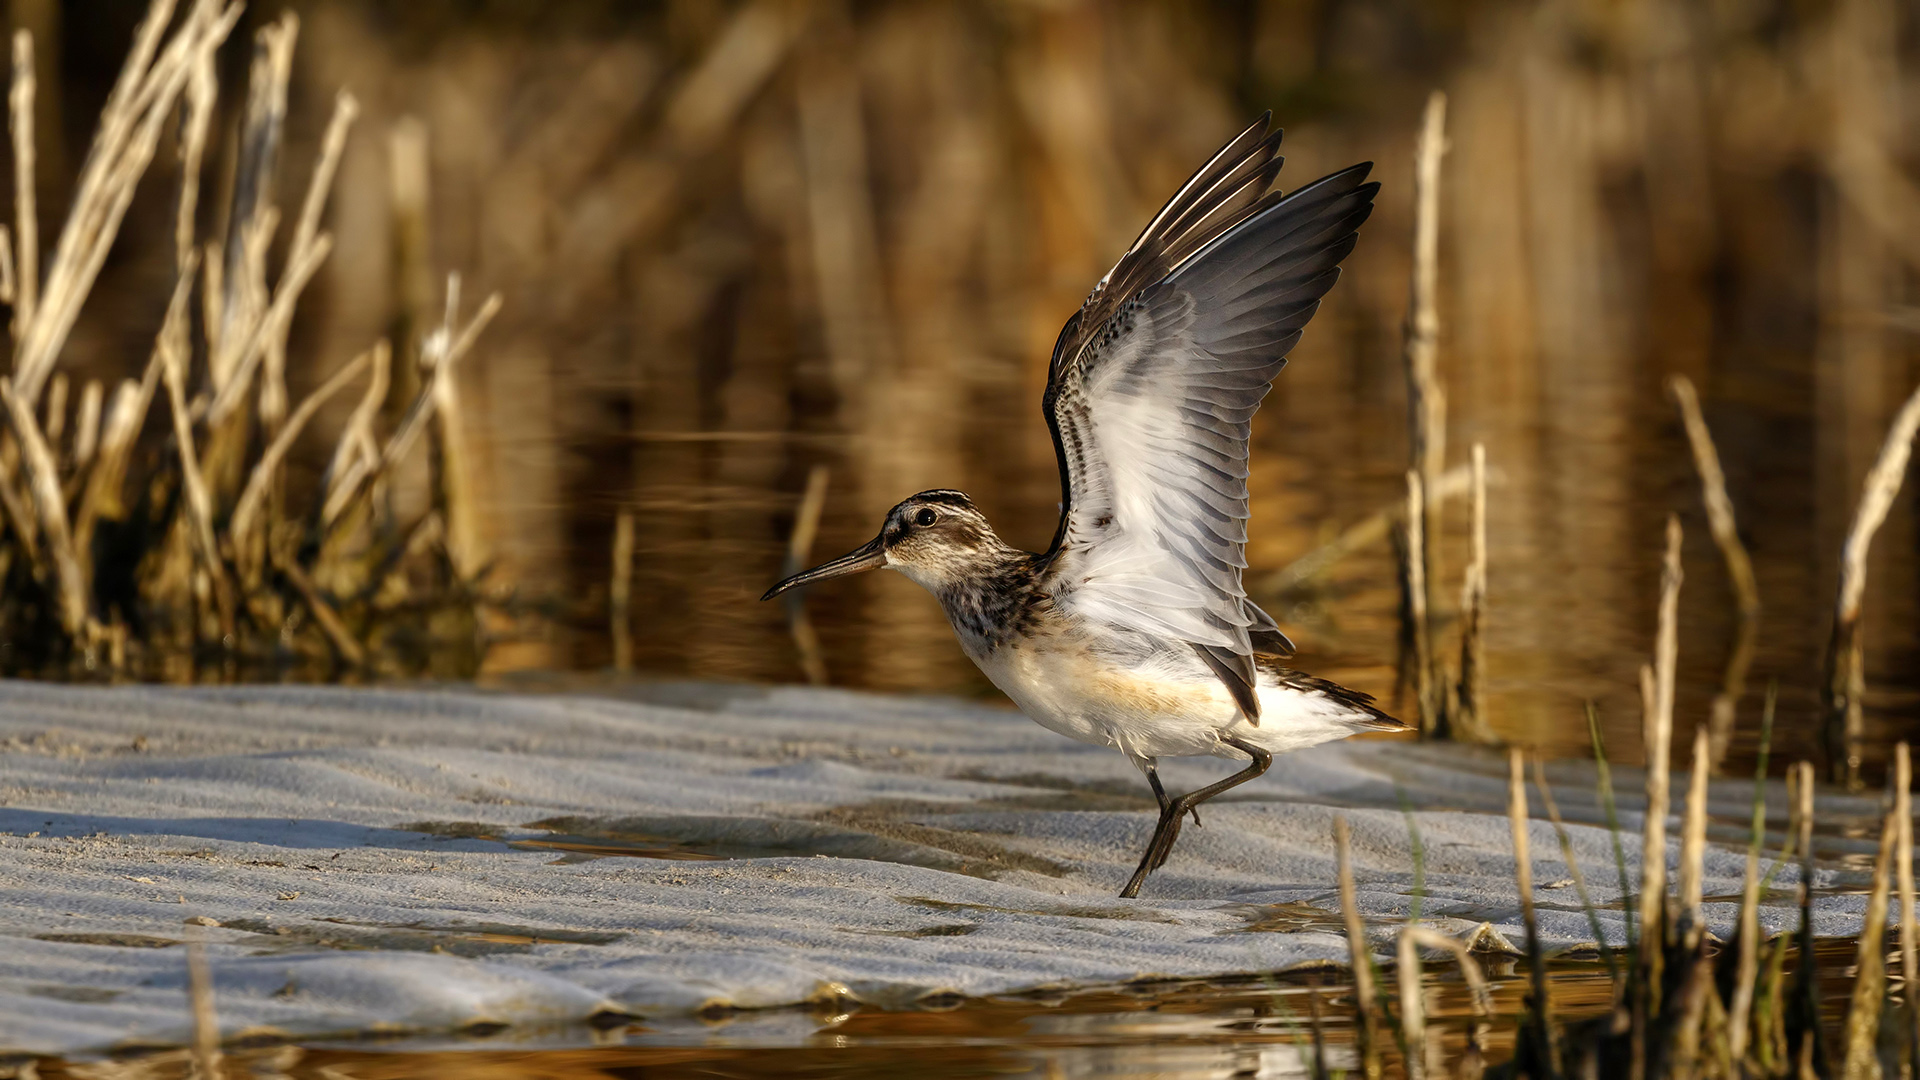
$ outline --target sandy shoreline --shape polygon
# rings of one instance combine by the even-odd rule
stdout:
[[[1151,830],[1151,797],[1120,755],[1064,741],[1011,712],[943,700],[781,688],[674,687],[613,697],[287,687],[97,689],[0,682],[0,1054],[85,1054],[130,1045],[178,1045],[188,1034],[183,941],[207,941],[223,1032],[305,1037],[585,1022],[599,1013],[663,1017],[844,998],[881,1006],[1149,978],[1219,976],[1345,961],[1346,944],[1316,912],[1336,912],[1330,828],[1336,810],[1352,820],[1362,905],[1383,944],[1414,903],[1405,796],[1425,842],[1427,920],[1493,948],[1520,938],[1500,759],[1467,749],[1381,741],[1338,744],[1278,760],[1271,775],[1209,808],[1138,902],[1114,898]],[[1584,762],[1548,770],[1597,903],[1617,903],[1611,849]],[[1550,825],[1536,821],[1532,840],[1544,934],[1558,951],[1592,944]],[[1860,875],[1838,865],[1823,872],[1816,930],[1835,935],[1856,931],[1865,897],[1840,891]],[[1734,780],[1712,789],[1718,834],[1737,839],[1750,787]],[[1744,854],[1716,847],[1707,857],[1707,896],[1737,894]],[[1637,771],[1618,771],[1629,859],[1637,858]],[[1176,789],[1203,782],[1226,764],[1174,762],[1162,771]],[[1871,800],[1823,801],[1825,818],[1870,810]],[[1794,925],[1784,900],[1763,913],[1768,933]],[[1707,914],[1726,935],[1734,907],[1714,902]],[[1619,940],[1619,912],[1601,911],[1603,933]],[[595,857],[611,850],[676,857]]]

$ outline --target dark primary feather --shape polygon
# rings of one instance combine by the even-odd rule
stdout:
[[[1162,210],[1063,330],[1053,358],[1045,404],[1062,470],[1063,512],[1047,562],[1063,603],[1093,618],[1190,643],[1251,719],[1258,717],[1254,656],[1289,656],[1293,648],[1268,615],[1247,599],[1241,583],[1247,518],[1247,446],[1252,416],[1351,250],[1379,185],[1365,182],[1368,164],[1345,169],[1286,195],[1268,189],[1277,170],[1278,133],[1265,134],[1265,118],[1225,146]]]
[[[1072,495],[1065,447],[1055,408],[1063,367],[1072,363],[1093,335],[1105,329],[1118,307],[1146,286],[1162,279],[1181,261],[1246,216],[1267,192],[1284,159],[1277,156],[1282,131],[1266,132],[1272,113],[1267,112],[1223,147],[1185,182],[1106,275],[1097,283],[1077,313],[1064,326],[1053,353],[1043,405],[1062,467],[1063,516],[1049,552],[1059,549]]]

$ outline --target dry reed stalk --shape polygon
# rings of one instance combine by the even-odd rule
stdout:
[[[184,271],[197,251],[196,231],[202,170],[208,133],[217,107],[218,93],[218,77],[214,49],[204,49],[193,60],[184,95],[184,112],[179,140],[181,183],[175,214],[175,264]]]
[[[287,257],[288,264],[298,266],[310,258],[321,238],[319,224],[349,131],[358,111],[357,101],[343,90],[336,98],[334,111],[323,139],[320,157],[312,172]],[[259,408],[261,422],[269,435],[277,432],[287,406],[285,375],[287,325],[283,323],[275,329],[265,343],[262,363]]]
[[[75,469],[83,472],[91,462],[98,448],[104,389],[100,379],[89,379],[83,388],[76,414],[75,431],[72,453],[72,459]]]
[[[1416,923],[1405,926],[1399,935],[1397,976],[1401,1002],[1401,1027],[1407,1050],[1406,1062],[1409,1076],[1414,1076],[1416,1066],[1429,1078],[1448,1075],[1444,1044],[1438,1039],[1427,1039],[1419,948],[1440,951],[1451,955],[1468,987],[1473,1014],[1482,1020],[1469,1029],[1466,1052],[1452,1076],[1479,1076],[1474,1068],[1492,1016],[1493,1002],[1491,990],[1465,942]]]
[[[131,126],[138,111],[137,102],[145,91],[144,82],[174,11],[174,0],[153,0],[137,29],[127,58],[102,110],[101,121],[89,158],[102,148],[116,145],[125,135],[125,129]],[[196,5],[195,16],[200,16],[207,3],[203,0]]]
[[[1920,390],[1916,390],[1900,408],[1867,479],[1843,548],[1832,631],[1826,651],[1822,694],[1830,779],[1859,787],[1865,682],[1860,619],[1870,546],[1903,482],[1916,430],[1920,430]]]
[[[1446,151],[1446,94],[1434,90],[1427,98],[1415,151],[1413,256],[1403,354],[1408,388],[1410,467],[1418,473],[1427,495],[1419,505],[1421,533],[1428,541],[1418,552],[1422,582],[1432,583],[1438,578],[1436,500],[1433,493],[1444,465],[1446,398],[1435,369],[1439,329],[1437,296],[1441,161]],[[1432,627],[1424,620],[1413,627],[1417,654],[1430,664],[1436,655],[1431,646]],[[1422,732],[1431,735],[1428,713],[1438,714],[1438,703],[1422,698]],[[1446,682],[1428,676],[1420,683],[1430,695]],[[1431,597],[1422,597],[1422,612],[1432,610]]]
[[[806,488],[798,508],[788,546],[783,576],[790,576],[808,565],[812,547],[824,506],[830,471],[826,465],[815,465],[810,469]],[[828,675],[819,639],[804,603],[803,590],[791,590],[786,605],[789,628],[797,649],[802,668],[811,685],[827,685]]]
[[[381,450],[376,461],[357,461],[322,506],[320,522],[330,529],[339,522],[355,499],[369,489],[372,483],[395,467],[409,452],[421,429],[431,418],[437,399],[430,384],[415,398],[398,428]],[[462,359],[502,307],[501,294],[493,293],[455,338],[430,373],[430,380],[452,378],[457,362]]]
[[[1800,955],[1793,992],[1794,999],[1783,1012],[1783,1022],[1787,1023],[1786,1058],[1797,1059],[1803,1075],[1812,1073],[1812,1060],[1821,1057],[1821,1031],[1818,1022],[1818,995],[1812,913],[1815,860],[1813,844],[1814,814],[1816,784],[1811,762],[1797,762],[1796,801],[1800,871],[1796,892],[1800,918],[1796,942]],[[1797,1030],[1791,1021],[1796,1010],[1803,1023]],[[1798,1049],[1793,1045],[1798,1035]]]
[[[379,461],[380,451],[374,432],[374,424],[386,399],[392,348],[386,340],[374,344],[372,374],[362,398],[344,427],[322,481],[321,490],[329,502],[355,468],[370,469]]]
[[[219,1027],[214,1004],[214,988],[202,933],[196,932],[189,938],[187,950],[188,994],[192,1023],[191,1061],[194,1075],[199,1080],[215,1080],[222,1075]]]
[[[1776,936],[1767,959],[1761,985],[1755,997],[1752,1049],[1754,1059],[1768,1075],[1789,1058],[1784,987],[1785,957],[1794,943],[1795,934],[1783,933]],[[1798,850],[1802,816],[1801,789],[1802,762],[1787,768],[1785,775],[1788,810],[1788,824],[1782,850],[1776,865],[1791,862]]]
[[[6,224],[0,224],[0,302],[11,306],[15,304],[17,297],[17,279],[14,260],[12,230]]]
[[[207,412],[207,422],[210,427],[219,427],[234,414],[266,350],[267,343],[284,336],[300,294],[331,251],[332,239],[323,233],[297,263],[293,261],[273,291],[272,299],[265,313],[254,325],[243,346],[236,351],[228,381],[217,392]]]
[[[234,631],[233,599],[214,528],[212,498],[208,492],[194,438],[192,414],[186,398],[185,381],[190,355],[183,302],[170,312],[158,338],[161,375],[166,386],[178,457],[182,470],[181,481],[188,511],[186,524],[212,588],[219,619],[221,638],[230,642]],[[192,279],[189,273],[182,281]]]
[[[1760,749],[1755,774],[1750,840],[1745,863],[1737,930],[1737,957],[1731,998],[1728,1005],[1727,1038],[1729,1056],[1735,1061],[1745,1060],[1749,1036],[1749,1026],[1759,974],[1760,931],[1758,913],[1760,886],[1760,855],[1764,840],[1766,806],[1764,796],[1766,771],[1775,714],[1777,688],[1770,685],[1764,706]]]
[[[1478,743],[1490,743],[1496,740],[1486,715],[1484,623],[1487,600],[1486,462],[1484,443],[1475,442],[1471,453],[1470,556],[1463,578],[1461,607],[1462,619],[1459,675],[1456,692],[1456,705],[1449,723],[1455,738]]]
[[[1677,660],[1677,604],[1682,581],[1681,558],[1682,531],[1677,516],[1668,516],[1665,554],[1663,558],[1654,666],[1642,669],[1646,771],[1647,810],[1644,826],[1641,901],[1641,963],[1658,965],[1669,928],[1666,916],[1666,819],[1669,807],[1671,741],[1675,671]]]
[[[1751,561],[1738,533],[1736,518],[1714,442],[1702,414],[1694,385],[1682,374],[1669,380],[1669,389],[1678,403],[1702,490],[1702,499],[1713,538],[1723,557],[1740,616],[1735,642],[1724,671],[1722,685],[1713,702],[1710,722],[1713,735],[1712,760],[1716,771],[1726,755],[1756,644],[1761,605]]]
[[[321,140],[321,158],[313,167],[313,175],[307,179],[307,192],[300,205],[300,217],[294,226],[294,238],[286,250],[287,265],[298,265],[310,257],[321,238],[321,217],[348,141],[348,135],[359,112],[359,102],[343,89],[334,100],[334,114],[326,123],[326,133]],[[268,338],[259,387],[259,416],[269,432],[275,430],[286,407],[286,328],[283,324]]]
[[[461,399],[458,391],[459,381],[452,373],[443,378],[430,377],[429,385],[434,396],[433,435],[429,465],[434,505],[445,518],[447,551],[456,577],[464,583],[478,575],[482,562],[479,511],[474,494]],[[460,276],[452,273],[448,279],[445,313],[441,327],[431,335],[422,351],[422,363],[430,369],[439,367],[452,344],[459,318]]]
[[[631,670],[632,662],[631,618],[630,607],[632,569],[634,550],[634,516],[631,511],[623,510],[616,516],[611,555],[610,615],[612,647],[612,665],[615,671],[624,672]]]
[[[264,450],[230,516],[227,528],[234,554],[245,566],[260,512],[270,486],[295,441],[306,425],[323,405],[360,374],[371,362],[373,349],[351,360],[306,398],[282,426],[268,447]]]
[[[1403,643],[1410,648],[1412,674],[1419,719],[1419,731],[1424,739],[1438,736],[1443,719],[1437,702],[1428,619],[1427,558],[1426,552],[1424,483],[1419,470],[1407,471],[1407,493],[1405,527],[1405,550],[1401,569],[1403,601],[1406,621]]]
[[[1356,891],[1351,864],[1349,827],[1344,815],[1334,817],[1334,834],[1339,894],[1349,944],[1351,968],[1354,980],[1355,1007],[1360,1021],[1357,1030],[1363,1075],[1369,1080],[1380,1080],[1381,1068],[1371,953],[1366,938],[1364,924],[1358,911]]]
[[[17,254],[14,259],[17,287],[13,317],[13,330],[17,356],[27,327],[31,325],[38,306],[39,270],[34,121],[34,101],[36,90],[32,36],[27,30],[17,30],[13,36],[12,49],[13,66],[9,96],[9,112],[14,161]]]
[[[9,378],[0,375],[0,403],[4,403],[15,436],[22,451],[41,530],[58,579],[58,594],[61,626],[71,639],[80,640],[88,628],[88,602],[86,580],[76,554],[56,463],[34,417],[30,404],[22,399]]]
[[[45,439],[57,460],[59,456],[59,448],[65,429],[69,384],[65,373],[56,373],[49,382],[46,401],[44,405],[42,427]]]
[[[1847,1080],[1879,1080],[1880,1070],[1875,1047],[1886,990],[1885,950],[1884,944],[1896,844],[1901,830],[1891,806],[1883,816],[1879,847],[1861,933],[1858,939],[1850,1006],[1845,1019],[1845,1055],[1843,1075]]]
[[[1670,1045],[1663,1056],[1666,1069],[1656,1075],[1681,1077],[1697,1075],[1701,1065],[1701,1046],[1703,1037],[1724,1046],[1724,1039],[1714,1038],[1720,1033],[1709,1028],[1723,1028],[1725,1015],[1715,987],[1712,954],[1701,946],[1701,937],[1690,952],[1676,954],[1684,964],[1684,972],[1674,995],[1675,1007],[1659,1019]]]
[[[1447,952],[1453,957],[1458,966],[1463,979],[1468,986],[1473,1010],[1477,1015],[1491,1017],[1494,1005],[1491,989],[1467,943],[1426,926],[1415,924],[1403,928],[1402,934],[1411,938],[1418,948]]]
[[[1664,749],[1670,741],[1674,709],[1677,662],[1677,606],[1683,579],[1681,557],[1683,534],[1678,515],[1669,514],[1666,526],[1666,547],[1662,565],[1661,590],[1658,612],[1655,665],[1656,685],[1656,708],[1660,725],[1660,748]]]
[[[1535,909],[1529,838],[1529,816],[1525,786],[1524,754],[1517,746],[1508,750],[1509,778],[1509,820],[1514,849],[1516,889],[1519,897],[1531,978],[1531,987],[1527,1001],[1527,1020],[1534,1053],[1550,1064],[1551,1073],[1558,1075],[1558,1048],[1552,1037],[1552,1016],[1543,949],[1539,940],[1537,916]]]
[[[319,159],[312,172],[289,250],[289,262],[298,261],[298,256],[310,250],[320,235],[320,220],[328,200],[348,136],[359,113],[359,104],[352,94],[343,90],[336,96],[334,109],[323,137]]]
[[[1707,801],[1711,760],[1709,731],[1706,725],[1696,727],[1692,751],[1691,772],[1684,813],[1680,861],[1679,904],[1685,923],[1686,938],[1683,944],[1690,952],[1695,949],[1705,929],[1701,917],[1707,818]]]
[[[32,402],[57,361],[59,351],[105,259],[140,178],[152,158],[157,141],[185,79],[188,57],[214,48],[230,29],[238,12],[229,11],[226,19],[215,19],[211,4],[198,5],[150,68],[143,70],[143,52],[136,47],[108,104],[45,282],[41,303],[19,354],[20,391]],[[142,32],[164,25],[167,5],[156,3]]]
[[[354,668],[365,667],[366,657],[364,648],[353,637],[333,607],[324,598],[309,576],[291,559],[276,559],[275,568],[292,584],[341,661]]]
[[[164,30],[172,5],[166,0],[155,0],[107,106],[79,181],[73,204],[45,278],[40,302],[16,352],[16,390],[28,404],[36,403],[84,300],[100,270],[189,73],[192,58],[222,42],[240,15],[237,6],[218,13],[211,3],[198,3],[156,57],[150,49]]]
[[[1714,983],[1713,956],[1701,914],[1702,887],[1706,841],[1706,811],[1710,769],[1710,740],[1707,725],[1696,725],[1691,774],[1683,827],[1680,875],[1680,921],[1674,938],[1677,956],[1685,966],[1677,997],[1677,1017],[1663,1018],[1672,1025],[1673,1058],[1682,1070],[1700,1066],[1701,1042],[1710,1017],[1719,1034],[1724,1034],[1725,1012]],[[1709,1046],[1724,1046],[1724,1037],[1711,1040]]]
[[[228,222],[230,243],[210,242],[206,248],[209,270],[203,290],[208,347],[207,364],[208,385],[215,396],[226,392],[235,375],[243,348],[248,344],[268,303],[267,266],[269,251],[280,220],[279,208],[269,204],[246,217]],[[237,242],[239,253],[237,266],[225,266],[223,249]],[[237,215],[239,210],[229,207],[229,216]]]
[[[395,123],[388,136],[394,320],[393,331],[399,356],[388,412],[394,414],[417,393],[422,375],[432,377],[420,344],[430,332],[433,282],[428,221],[430,170],[428,132],[424,123],[414,116],[403,116]]]
[[[1408,926],[1401,931],[1397,944],[1396,980],[1400,1005],[1399,1026],[1405,1049],[1403,1065],[1408,1080],[1423,1080],[1430,1072],[1438,1076],[1444,1063],[1438,1057],[1438,1046],[1428,1046],[1422,988],[1423,971],[1415,939],[1411,931],[1416,927]]]
[[[1648,1021],[1658,1011],[1664,967],[1666,930],[1666,835],[1664,823],[1667,809],[1668,789],[1666,770],[1660,770],[1657,814],[1655,806],[1655,771],[1649,758],[1644,784],[1649,802],[1643,826],[1643,846],[1639,906],[1639,934],[1634,955],[1635,975],[1630,981],[1636,1040],[1640,1037]],[[1657,724],[1657,700],[1656,679],[1651,664],[1640,667],[1640,685],[1645,738],[1650,750]],[[1639,1048],[1635,1048],[1635,1061],[1644,1057]]]
[[[214,532],[212,504],[204,483],[192,428],[193,420],[185,389],[186,368],[189,358],[185,325],[170,314],[160,333],[158,349],[162,378],[167,390],[177,451],[182,469],[182,484],[192,521],[195,538],[211,570],[217,570],[220,556]]]
[[[235,329],[251,325],[267,302],[265,241],[273,230],[262,223],[278,218],[273,192],[284,126],[293,47],[298,36],[299,20],[293,12],[284,12],[280,18],[257,29],[254,40],[225,240],[222,305],[221,342],[229,347],[237,337]],[[278,412],[284,410],[284,395],[276,400],[270,378],[262,378],[261,419],[270,430],[277,427]],[[226,383],[231,384],[237,359],[229,355],[220,364]]]
[[[127,624],[120,620],[116,609],[112,623],[107,627],[107,642],[110,670],[117,674],[125,672],[127,667],[127,650],[129,631]]]
[[[100,518],[118,519],[126,515],[122,495],[127,464],[146,418],[164,366],[166,353],[157,340],[142,381],[123,380],[105,414],[97,458],[87,475],[75,522],[76,551],[84,558],[90,556],[95,525]],[[190,273],[180,278],[166,320],[183,319],[192,277]],[[163,321],[162,340],[168,332]]]
[[[1920,1076],[1920,1066],[1914,1060],[1920,1057],[1920,990],[1916,990],[1916,980],[1920,980],[1920,940],[1916,936],[1915,884],[1913,862],[1914,829],[1911,793],[1912,779],[1910,745],[1903,740],[1895,747],[1895,767],[1893,780],[1894,810],[1898,831],[1896,842],[1897,859],[1896,866],[1899,895],[1899,913],[1902,997],[1908,1011],[1908,1070]]]
[[[239,235],[242,258],[238,269],[225,267],[224,243],[212,240],[205,246],[209,269],[202,289],[207,344],[207,387],[214,396],[224,392],[232,380],[242,348],[265,307],[267,255],[279,221],[278,208],[269,206],[251,219],[227,224],[231,235]],[[232,284],[236,279],[253,283],[242,288]]]
[[[1396,499],[1393,503],[1349,526],[1331,540],[1277,571],[1267,575],[1251,586],[1253,591],[1270,595],[1285,594],[1322,575],[1336,563],[1350,555],[1385,540],[1405,518],[1405,499]],[[1437,483],[1437,499],[1442,503],[1472,492],[1473,476],[1470,466],[1456,466],[1444,472]],[[1500,477],[1496,474],[1490,479],[1497,484]]]
[[[1433,642],[1431,589],[1439,576],[1438,481],[1445,463],[1446,396],[1435,369],[1439,328],[1437,302],[1440,166],[1445,150],[1446,95],[1436,90],[1428,95],[1415,148],[1414,219],[1413,257],[1403,347],[1408,396],[1410,470],[1419,476],[1419,501],[1409,501],[1409,514],[1418,518],[1418,533],[1409,527],[1408,618],[1413,657],[1419,668],[1415,680],[1423,738],[1449,735],[1446,697],[1450,683]]]

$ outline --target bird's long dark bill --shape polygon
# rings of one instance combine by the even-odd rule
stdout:
[[[881,567],[886,564],[886,555],[881,536],[837,559],[789,577],[775,585],[763,595],[762,600],[768,600],[793,588],[829,579],[853,574]]]

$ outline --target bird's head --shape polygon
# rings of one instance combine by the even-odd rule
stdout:
[[[799,586],[882,567],[899,570],[917,583],[934,592],[971,574],[988,558],[1008,550],[964,492],[938,488],[913,495],[890,510],[879,534],[872,541],[837,559],[796,574],[776,584],[761,599],[766,600]]]

